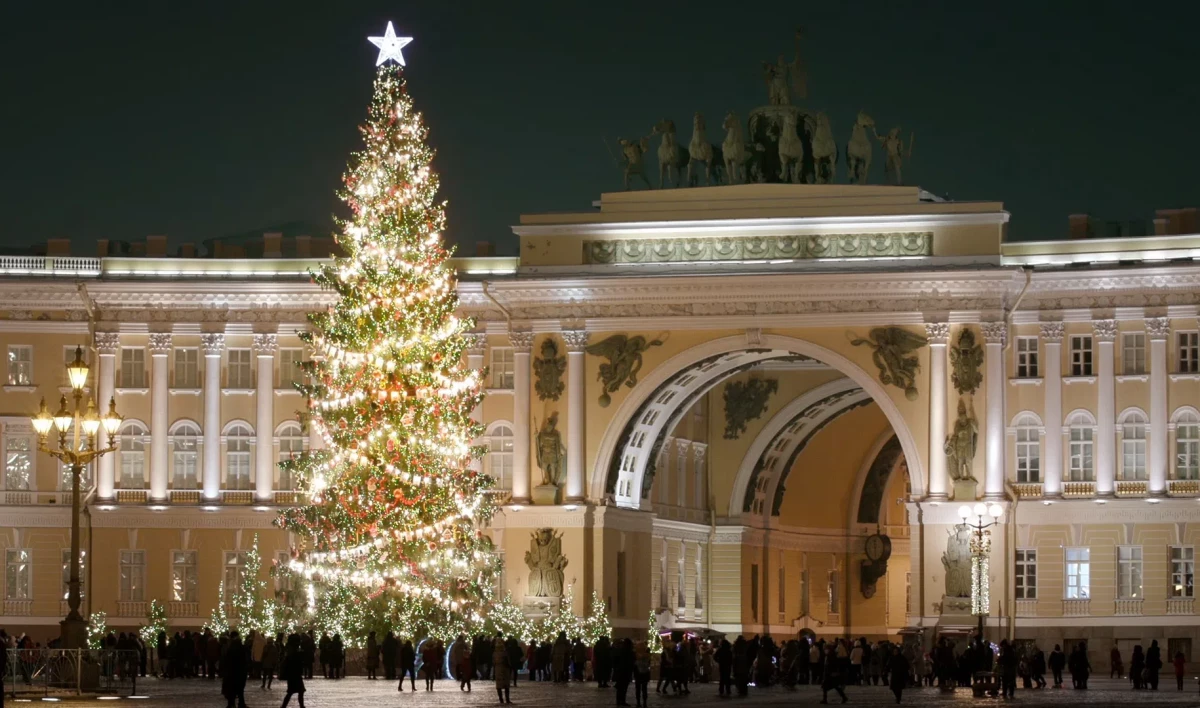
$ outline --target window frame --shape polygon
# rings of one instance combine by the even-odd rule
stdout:
[[[1064,549],[1064,598],[1070,600],[1090,600],[1090,547],[1080,546],[1078,547],[1068,547]],[[1073,553],[1076,557],[1072,558]]]
[[[486,473],[496,481],[496,489],[510,491],[512,486],[513,468],[513,452],[515,437],[512,425],[505,421],[498,421],[493,423],[488,432],[487,440],[488,452],[485,458]],[[503,445],[507,439],[507,449],[493,449],[498,444]],[[496,471],[496,462],[500,462],[501,475],[497,476]],[[507,435],[500,434],[501,430],[509,431]]]
[[[1121,460],[1118,479],[1122,481],[1148,481],[1148,439],[1149,425],[1147,417],[1139,411],[1131,411],[1120,424],[1121,438]],[[1129,470],[1132,459],[1132,476]]]
[[[515,385],[515,349],[511,347],[498,346],[489,348],[489,380],[490,388],[494,390],[512,390]]]
[[[232,347],[226,349],[226,388],[232,390],[254,390],[254,357],[251,348]]]
[[[10,432],[7,425],[4,434],[4,489],[14,491],[32,491],[36,486],[36,445],[33,434]],[[24,475],[23,486],[11,484],[14,477],[13,469],[14,461],[19,459],[24,459],[23,471],[17,473]],[[13,447],[19,443],[20,447]],[[21,453],[15,457],[14,453]]]
[[[1014,589],[1015,600],[1037,600],[1037,548],[1019,548],[1015,550]]]
[[[171,553],[171,577],[170,598],[174,602],[194,603],[198,601],[198,551],[191,549],[173,549]],[[179,593],[182,574],[183,594]],[[187,560],[181,562],[181,557]]]
[[[1079,335],[1071,335],[1069,344],[1070,350],[1070,376],[1077,377],[1094,376],[1094,335],[1081,334]]]
[[[33,346],[26,344],[8,344],[7,349],[6,381],[8,386],[29,387],[34,385],[33,355]],[[14,357],[14,353],[23,353],[28,355],[28,359]]]
[[[1117,575],[1117,598],[1130,600],[1137,599],[1144,599],[1144,558],[1143,547],[1139,545],[1118,545],[1117,550],[1116,567]]]
[[[1068,462],[1065,481],[1095,482],[1095,424],[1088,421],[1082,422],[1072,422],[1068,424],[1067,439]],[[1075,436],[1077,431],[1081,434],[1078,440]],[[1079,466],[1075,466],[1078,458]],[[1078,469],[1079,475],[1075,475]]]
[[[226,490],[247,491],[253,488],[253,459],[252,442],[255,438],[253,428],[244,422],[236,421],[229,426],[225,435],[225,452],[224,456],[225,474],[224,481]],[[233,484],[236,477],[238,487]],[[242,485],[244,472],[244,487]],[[236,444],[238,449],[233,449]]]
[[[141,549],[122,549],[119,553],[118,600],[122,602],[145,602],[146,588],[146,551]]]
[[[288,389],[305,383],[305,374],[303,369],[304,357],[304,349],[297,347],[279,348],[279,367],[277,388]]]
[[[148,387],[145,362],[146,346],[121,346],[120,351],[119,369],[118,373],[119,387],[127,389],[144,389]]]
[[[1040,377],[1040,355],[1039,348],[1040,344],[1039,337],[1035,335],[1024,335],[1016,337],[1015,357],[1016,355],[1015,372],[1017,378],[1028,379],[1035,379]]]
[[[1168,558],[1170,578],[1168,590],[1171,598],[1195,598],[1194,582],[1195,560],[1195,550],[1193,546],[1169,546]]]
[[[1146,345],[1147,340],[1145,331],[1122,332],[1122,374],[1133,376],[1147,374]],[[1133,367],[1130,363],[1132,358]]]
[[[1174,479],[1184,479],[1191,480],[1200,479],[1200,417],[1190,411],[1185,410],[1177,414],[1177,418],[1173,423],[1175,438],[1174,462],[1172,472]],[[1189,433],[1185,438],[1182,433],[1186,431]],[[1180,469],[1184,470],[1184,474],[1180,474]]]
[[[173,351],[172,374],[172,387],[179,389],[197,389],[201,387],[200,353],[198,347],[175,347]]]
[[[1196,330],[1176,331],[1177,373],[1191,374],[1200,373],[1200,333]]]
[[[1017,483],[1041,483],[1041,465],[1042,427],[1037,419],[1027,414],[1019,417],[1014,428],[1014,446],[1015,475]]]
[[[119,432],[120,438],[119,447],[117,451],[117,464],[115,485],[117,489],[145,489],[147,484],[146,471],[146,438],[149,434],[148,429],[138,421],[126,421]],[[131,468],[135,459],[140,470],[138,487],[125,486],[127,464]],[[131,432],[135,427],[138,432]]]
[[[5,591],[5,599],[9,601],[31,601],[34,597],[32,583],[33,579],[32,566],[32,549],[23,547],[5,549],[5,574],[4,579]]]

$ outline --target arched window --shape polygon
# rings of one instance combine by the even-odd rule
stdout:
[[[124,424],[120,431],[120,471],[119,486],[123,489],[145,489],[145,439],[147,435],[147,429],[137,421],[129,421]]]
[[[1079,412],[1071,416],[1068,420],[1068,433],[1069,437],[1068,452],[1069,459],[1068,472],[1068,481],[1094,481],[1094,463],[1093,459],[1095,427],[1095,421],[1085,412]]]
[[[250,466],[251,462],[250,445],[253,433],[249,426],[241,422],[232,424],[226,431],[226,489],[233,490],[250,490]]]
[[[1016,478],[1018,483],[1041,483],[1040,472],[1040,422],[1033,414],[1022,414],[1018,419],[1015,426],[1016,447],[1015,451],[1016,465]]]
[[[200,432],[199,427],[190,422],[184,422],[176,425],[172,435],[173,465],[172,488],[177,489],[196,489],[198,484],[197,463],[197,449]]]
[[[496,481],[496,489],[511,490],[513,467],[513,450],[514,438],[512,429],[505,423],[494,424],[489,433],[487,463],[487,471]]]
[[[305,441],[300,425],[295,422],[287,422],[278,429],[279,449],[279,461],[282,462],[294,459],[303,452]],[[279,488],[283,490],[294,490],[294,483],[290,470],[280,466],[279,471]]]
[[[1175,479],[1200,479],[1200,417],[1195,412],[1189,410],[1178,413],[1175,421],[1176,447]]]
[[[1144,414],[1137,410],[1131,410],[1121,417],[1122,449],[1122,463],[1120,479],[1125,480],[1147,480],[1147,420]]]

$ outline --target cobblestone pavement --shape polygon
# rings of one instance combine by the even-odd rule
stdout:
[[[339,681],[315,680],[307,683],[306,708],[364,708],[422,706],[489,706],[498,703],[492,682],[476,681],[472,694],[461,693],[456,682],[439,680],[433,692],[398,693],[394,683],[354,677]],[[1176,692],[1173,675],[1158,692],[1133,692],[1123,680],[1093,679],[1087,692],[1068,689],[1039,691],[1018,689],[1014,703],[1026,706],[1112,705],[1139,704],[1200,706],[1200,685],[1195,677],[1189,677],[1184,692]],[[650,695],[651,706],[674,708],[722,705],[752,707],[810,705],[818,704],[821,694],[815,687],[803,686],[793,691],[777,687],[755,690],[745,699],[722,699],[716,696],[716,684],[695,684],[689,697]],[[135,702],[139,708],[178,708],[182,706],[224,706],[218,682],[202,680],[170,681],[147,679],[138,681],[138,693],[146,698],[110,702],[117,705]],[[615,702],[612,689],[598,689],[594,683],[560,685],[521,682],[512,692],[513,704],[522,706],[587,707],[613,706]],[[941,705],[979,705],[997,703],[999,699],[973,699],[966,688],[949,695],[934,689],[910,689],[904,693],[904,704],[921,707]],[[847,690],[850,705],[882,706],[895,705],[888,689],[881,687],[852,687]],[[282,702],[283,690],[278,684],[269,692],[262,690],[252,681],[245,692],[249,708],[276,708]],[[61,701],[65,704],[96,703],[95,699]],[[831,694],[831,704],[838,704],[836,694]]]

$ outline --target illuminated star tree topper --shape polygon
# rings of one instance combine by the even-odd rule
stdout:
[[[380,49],[376,66],[381,66],[391,59],[401,66],[405,66],[405,61],[401,49],[413,41],[413,37],[396,37],[393,25],[389,20],[383,37],[368,37],[369,41]]]

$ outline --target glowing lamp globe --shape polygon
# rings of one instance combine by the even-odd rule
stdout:
[[[74,418],[72,413],[67,408],[66,396],[62,396],[60,403],[60,410],[54,414],[54,424],[60,433],[64,433],[71,427]]]
[[[964,504],[958,508],[958,516],[964,520],[968,519],[971,515],[971,507]]]
[[[90,400],[87,411],[81,422],[81,426],[84,433],[89,436],[94,436],[101,426],[101,421],[95,406],[94,400]]]
[[[55,423],[47,408],[44,397],[41,401],[39,412],[31,418],[32,425],[39,436],[44,437],[49,433],[51,428]]]
[[[103,426],[106,432],[110,436],[116,435],[124,419],[118,413],[116,409],[115,397],[110,399],[110,405],[108,411],[101,420]]]
[[[83,359],[81,347],[77,347],[74,360],[67,367],[68,379],[73,390],[78,391],[82,390],[86,383],[89,371],[89,367]]]

